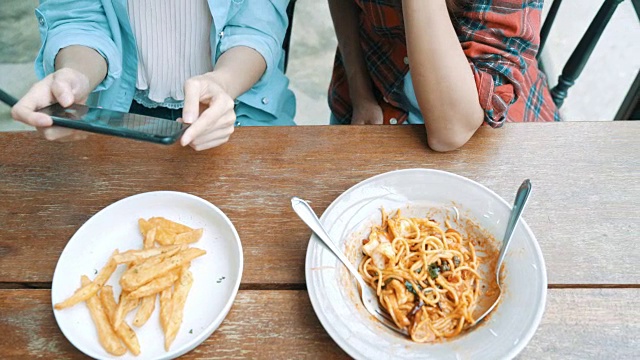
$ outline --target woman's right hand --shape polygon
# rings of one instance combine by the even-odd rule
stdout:
[[[58,103],[64,107],[68,107],[75,103],[84,104],[92,90],[89,79],[86,75],[76,70],[69,68],[61,68],[33,85],[30,89],[19,101],[12,109],[11,114],[14,119],[35,127],[46,139],[51,140],[67,141],[81,139],[86,137],[85,133],[75,130],[53,126],[52,117],[36,111],[52,104]]]
[[[351,124],[354,125],[360,125],[379,124],[383,124],[383,113],[382,109],[379,104],[375,101],[365,101],[360,103],[354,102],[353,106],[353,110]]]

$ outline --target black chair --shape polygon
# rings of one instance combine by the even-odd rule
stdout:
[[[0,90],[0,101],[6,104],[10,107],[11,107],[16,104],[18,100],[14,97],[10,95],[1,89]]]
[[[559,77],[557,85],[551,89],[551,95],[556,105],[561,107],[568,93],[569,88],[575,84],[575,82],[582,72],[599,39],[619,4],[625,0],[604,0],[600,9],[588,28],[574,51],[568,60]],[[640,120],[640,115],[640,71],[616,116],[614,120]],[[541,30],[541,43],[538,55],[541,53],[555,19],[562,0],[554,0],[550,8],[550,10]],[[632,0],[636,12],[640,18],[640,0]]]
[[[288,26],[283,43],[283,49],[285,52],[285,60],[284,69],[286,73],[286,71],[288,64],[289,53],[290,45],[291,35],[293,24],[293,20],[295,5],[297,0],[290,0],[287,9],[288,22]]]

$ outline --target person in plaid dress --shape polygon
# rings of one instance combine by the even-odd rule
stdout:
[[[429,147],[437,151],[449,151],[462,147],[483,124],[498,128],[507,122],[560,121],[559,113],[551,98],[545,76],[539,69],[536,57],[539,48],[542,0],[328,0],[338,40],[338,47],[328,96],[332,124],[385,124],[424,123]]]

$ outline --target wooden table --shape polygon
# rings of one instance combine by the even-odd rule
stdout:
[[[186,191],[213,202],[230,217],[238,231],[244,247],[245,265],[241,287],[232,310],[217,332],[185,358],[344,358],[348,356],[332,341],[315,316],[305,289],[304,260],[310,232],[290,209],[290,196],[297,195],[312,201],[317,212],[321,212],[343,191],[370,176],[397,169],[418,167],[440,169],[463,175],[488,186],[510,202],[522,179],[531,178],[535,190],[524,216],[538,238],[546,261],[549,281],[547,308],[539,329],[519,359],[639,358],[640,339],[640,122],[601,122],[595,123],[510,124],[499,130],[484,128],[461,150],[439,155],[427,149],[423,128],[416,126],[382,127],[320,127],[238,128],[230,143],[214,150],[198,153],[177,146],[167,147],[94,135],[84,142],[58,143],[43,141],[34,133],[0,133],[0,353],[0,357],[37,358],[75,358],[83,356],[63,337],[54,320],[50,300],[50,286],[56,261],[69,238],[93,214],[115,201],[137,193],[158,190]]]

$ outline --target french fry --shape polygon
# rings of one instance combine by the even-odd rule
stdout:
[[[124,308],[124,315],[125,317],[132,311],[136,309],[139,305],[139,299],[137,300],[127,299],[131,301],[128,301],[126,302],[126,306]],[[121,293],[121,295],[123,298],[127,297],[127,293],[125,292],[126,293]]]
[[[172,271],[163,276],[154,279],[148,283],[141,286],[132,292],[128,293],[127,298],[134,299],[156,294],[172,286],[175,281],[179,279],[179,273]]]
[[[127,292],[123,290],[120,295],[120,300],[118,304],[114,318],[113,324],[114,328],[118,327],[124,322],[124,318],[128,315],[127,314],[137,307],[139,303],[139,299],[135,298],[135,299],[130,298],[127,296]]]
[[[165,350],[169,351],[171,344],[175,339],[183,319],[183,313],[184,307],[188,293],[189,292],[193,282],[193,277],[190,271],[184,269],[181,274],[179,281],[175,285],[174,293],[171,300],[171,315],[166,325],[165,336]]]
[[[143,236],[147,236],[146,235],[151,228],[153,228],[153,225],[146,220],[142,218],[141,217],[138,221],[140,231]]]
[[[91,317],[96,327],[99,340],[104,349],[110,354],[117,356],[120,356],[125,354],[127,350],[112,328],[104,308],[97,296],[94,295],[85,300],[90,311]],[[82,280],[83,286],[87,286],[91,283],[88,277],[83,275]]]
[[[155,309],[156,299],[156,294],[147,296],[140,301],[140,305],[137,312],[135,317],[133,323],[136,327],[142,327],[148,320],[152,314]]]
[[[141,233],[145,236],[155,227],[156,231],[154,235],[154,240],[161,245],[170,245],[174,244],[176,232],[170,230],[177,227],[168,224],[169,228],[165,228],[163,220],[157,220],[162,218],[153,218],[148,221],[143,219],[139,219],[139,225]],[[185,226],[186,229],[181,232],[187,232],[192,230]],[[153,222],[150,221],[154,219]],[[176,224],[182,226],[184,225]]]
[[[143,243],[143,247],[144,249],[148,249],[153,248],[155,241],[156,234],[157,230],[157,227],[154,227],[148,231],[144,237]]]
[[[179,234],[178,233],[175,237],[174,244],[183,244],[194,243],[201,239],[203,233],[203,229],[195,229],[195,230]]]
[[[114,256],[113,258],[117,264],[130,263],[134,261],[138,261],[161,255],[164,255],[164,257],[172,256],[182,249],[185,249],[185,247],[180,245],[170,245],[168,246],[154,247],[142,250],[129,250],[123,253],[120,253]],[[154,232],[153,228],[150,232]]]
[[[172,250],[166,253],[154,256],[144,259],[135,260],[129,263],[128,264],[127,271],[134,268],[141,269],[143,270],[160,263],[165,259],[178,253],[182,249],[186,249],[187,247],[183,245],[183,247],[178,247],[178,251]],[[140,270],[135,270],[138,271]]]
[[[171,315],[171,305],[172,305],[171,301],[173,293],[173,289],[171,287],[164,290],[160,293],[160,321],[162,329],[166,332],[166,326],[168,322]]]
[[[136,334],[124,321],[119,327],[115,328],[115,331],[118,336],[131,352],[136,356],[140,354],[140,346]],[[117,309],[117,305],[115,301],[113,291],[111,286],[104,286],[99,294],[102,305],[106,312],[108,318],[112,325],[115,319],[115,314]]]
[[[193,229],[185,225],[166,219],[162,217],[152,217],[147,221],[154,226],[156,226],[174,234],[178,234],[192,231]]]
[[[166,229],[158,227],[155,236],[155,241],[159,244],[163,246],[170,245],[174,244],[176,234],[166,230]]]
[[[110,277],[115,270],[117,265],[113,258],[119,252],[116,250],[109,259],[104,267],[99,272],[94,281],[88,283],[77,290],[72,296],[61,302],[54,305],[55,310],[61,310],[72,306],[83,301],[85,301],[95,295]]]
[[[120,280],[120,284],[125,291],[132,291],[141,286],[147,283],[155,278],[163,275],[202,255],[206,254],[206,251],[196,248],[190,248],[163,260],[160,263],[148,265],[148,261],[142,263],[125,271]]]
[[[150,296],[145,297],[140,300],[140,305],[137,312],[135,317],[133,323],[136,327],[140,327],[144,325],[148,320],[155,309],[156,297],[155,294]],[[154,227],[145,234],[143,245],[144,249],[150,249],[154,248],[155,240],[155,235],[158,227]],[[138,265],[132,262],[132,265]]]

